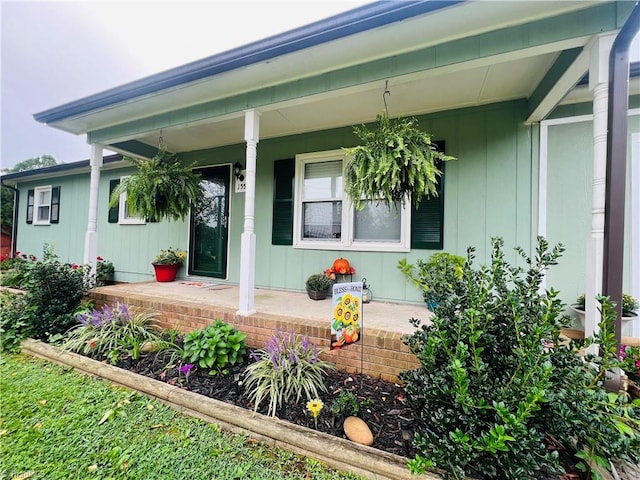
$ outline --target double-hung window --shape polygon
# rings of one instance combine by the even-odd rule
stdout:
[[[390,208],[374,200],[368,201],[364,209],[357,211],[344,191],[343,173],[347,158],[342,150],[297,155],[296,160],[296,186],[294,212],[294,248],[378,251],[408,251],[410,247],[410,210],[407,205],[398,204]]]
[[[49,225],[53,223],[58,223],[59,219],[60,197],[60,187],[45,186],[41,186],[28,190],[27,201],[27,223],[35,225]]]

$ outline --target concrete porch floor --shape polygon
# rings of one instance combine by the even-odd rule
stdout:
[[[136,295],[158,297],[169,300],[207,305],[214,305],[233,310],[238,309],[239,286],[195,280],[177,280],[173,282],[157,282],[125,283],[98,288],[96,292],[127,296]],[[255,294],[255,309],[257,314],[267,314],[284,318],[293,317],[330,325],[332,310],[330,297],[324,300],[313,301],[304,293],[257,288]],[[426,322],[432,314],[424,304],[395,303],[376,301],[375,297],[369,304],[363,304],[363,329],[372,328],[401,334],[412,333],[415,328],[408,322],[412,317]]]

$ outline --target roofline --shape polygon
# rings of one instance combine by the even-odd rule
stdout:
[[[14,173],[4,174],[0,177],[2,182],[20,180],[38,176],[63,173],[74,170],[78,170],[90,167],[90,160],[85,160],[69,163],[65,163],[52,166],[32,169]],[[103,164],[106,164],[118,162],[124,159],[123,154],[114,154],[103,157]]]
[[[142,96],[202,79],[288,54],[419,15],[442,9],[469,0],[418,0],[404,1],[384,0],[369,4],[267,38],[128,83],[33,115],[35,120],[42,123],[52,123]]]

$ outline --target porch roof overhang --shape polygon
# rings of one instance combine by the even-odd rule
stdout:
[[[426,1],[378,2],[278,35],[36,114],[36,120],[73,134],[87,134],[90,143],[99,143],[122,153],[152,156],[161,130],[165,146],[175,152],[192,151],[243,142],[245,109],[261,110],[261,139],[370,122],[383,110],[382,94],[386,81],[392,96],[388,99],[390,116],[420,114],[524,98],[529,102],[528,122],[540,121],[572,91],[571,102],[590,101],[589,91],[573,90],[588,70],[588,58],[584,48],[595,35],[619,30],[633,7],[626,2],[595,1],[521,2]]]

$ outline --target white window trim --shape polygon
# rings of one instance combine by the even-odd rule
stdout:
[[[411,235],[411,209],[406,201],[401,207],[401,217],[400,240],[396,242],[372,241],[357,241],[353,239],[354,229],[354,210],[353,203],[345,191],[342,196],[342,225],[341,238],[334,240],[329,239],[323,240],[307,240],[302,238],[302,195],[304,180],[304,167],[306,163],[336,160],[343,160],[343,179],[346,165],[347,157],[344,151],[340,149],[327,151],[301,154],[296,155],[295,171],[294,216],[294,229],[293,248],[316,250],[339,250],[389,252],[409,252]]]
[[[43,186],[35,187],[34,190],[33,215],[32,222],[33,225],[50,225],[52,206],[52,193],[53,195],[52,184],[47,186]],[[39,220],[38,217],[39,208],[45,204],[39,204],[39,194],[47,191],[49,192],[49,214],[47,220]]]
[[[119,203],[118,224],[125,225],[142,225],[146,224],[146,220],[141,217],[130,216],[126,216],[126,209],[127,195],[126,191],[121,191],[119,199]],[[121,184],[123,180],[130,176],[123,176],[120,179]]]

